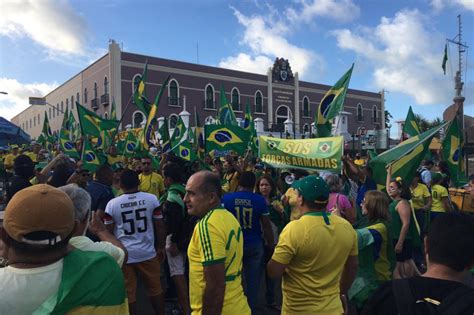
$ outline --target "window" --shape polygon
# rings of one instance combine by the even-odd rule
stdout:
[[[52,117],[51,108],[50,106],[49,111],[49,118],[51,118]]]
[[[175,114],[171,114],[169,117],[169,129],[174,129],[176,127],[178,120],[178,116]]]
[[[170,82],[168,89],[169,97],[169,105],[179,105],[179,87],[177,81],[174,79],[173,78]]]
[[[133,113],[133,128],[139,128],[141,125],[144,119],[144,116],[142,112],[138,111],[137,111]]]
[[[108,119],[108,113],[105,113],[104,116],[105,119]]]
[[[74,96],[71,96],[71,110],[75,109],[74,108]]]
[[[29,127],[31,130],[32,126],[32,121],[30,117],[29,122]]]
[[[232,90],[231,97],[231,101],[232,107],[234,111],[240,111],[240,94],[237,88],[233,88]]]
[[[303,117],[310,117],[310,104],[309,99],[306,95],[303,99]]]
[[[106,76],[104,79],[104,84],[103,82],[104,86],[104,95],[107,94],[108,94],[108,80]]]
[[[85,88],[84,91],[84,105],[86,105],[88,100],[87,97],[88,99],[88,95],[87,88]]]
[[[139,74],[135,74],[132,80],[132,94],[133,92],[134,94],[137,89],[141,80],[141,75]]]
[[[37,117],[39,118],[37,118],[38,122],[39,125],[41,121],[40,116],[40,115],[39,113]]]
[[[94,83],[94,99],[97,99],[98,93],[97,83],[95,81]]]
[[[262,93],[259,91],[257,91],[255,95],[255,112],[260,113],[264,112],[263,111],[263,100]]]
[[[208,84],[205,89],[205,108],[210,109],[214,109],[215,107],[215,98],[214,87],[210,84]]]
[[[61,113],[64,113],[64,105],[62,101],[61,104]],[[66,99],[66,108],[68,108],[68,99]]]
[[[33,126],[36,126],[36,116],[34,116],[33,119]]]
[[[281,105],[277,108],[276,113],[276,123],[279,124],[283,125],[286,120],[290,117],[291,117],[291,111],[288,107],[284,105]]]
[[[215,123],[215,121],[214,117],[210,116],[208,116],[207,118],[206,116],[204,123],[205,121],[205,125],[211,125]]]
[[[363,111],[362,104],[358,103],[360,104],[357,104],[357,121],[362,122],[364,120],[363,115]]]
[[[376,123],[378,122],[378,109],[376,105],[374,105],[372,109],[372,114],[373,122]]]
[[[80,102],[80,96],[79,91],[76,96],[76,100],[79,104]]]

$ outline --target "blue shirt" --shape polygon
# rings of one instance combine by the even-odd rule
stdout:
[[[223,202],[224,207],[234,215],[241,225],[244,239],[244,247],[262,244],[262,230],[260,221],[262,215],[269,215],[268,209],[264,197],[254,193],[245,191],[241,191],[224,195]]]
[[[92,181],[88,183],[87,190],[91,197],[91,211],[95,211],[100,210],[105,211],[106,206],[109,201],[115,197],[110,186],[105,185],[96,181]]]
[[[364,183],[359,186],[357,194],[356,202],[359,207],[361,207],[361,204],[365,196],[365,193],[368,191],[373,190],[377,190],[377,185],[375,181],[367,177],[364,182]]]

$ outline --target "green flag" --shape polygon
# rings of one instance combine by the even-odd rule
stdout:
[[[106,161],[103,156],[95,151],[92,146],[87,136],[85,136],[84,139],[82,156],[81,158],[83,162],[83,168],[88,170],[93,173],[97,170],[98,167],[106,162]]]
[[[76,128],[76,121],[72,111],[70,111],[69,116],[69,122],[70,134],[70,138],[72,141],[76,141],[78,139],[77,134],[79,128]]]
[[[318,132],[318,137],[326,137],[330,136],[331,132],[331,123],[332,119],[336,117],[342,111],[348,87],[352,73],[354,65],[354,63],[349,70],[337,81],[335,85],[328,90],[322,99],[319,105],[317,110],[315,119],[316,125]]]
[[[113,98],[112,102],[110,115],[110,119],[113,120],[117,120],[117,116],[115,100]]]
[[[254,121],[251,114],[251,109],[250,104],[251,103],[247,102],[245,116],[244,115],[243,129],[250,133],[250,138],[248,146],[255,154],[258,154],[258,139],[255,127]]]
[[[154,131],[153,127],[157,112],[159,103],[163,93],[167,86],[170,76],[168,76],[162,85],[156,97],[154,102],[151,106],[150,112],[149,112],[145,126],[143,134],[142,144],[144,149],[148,151],[153,144],[152,138],[154,137]]]
[[[135,151],[137,146],[137,139],[133,133],[132,131],[128,131],[127,137],[125,141],[124,150],[122,155],[126,157],[132,157],[135,155]]]
[[[169,134],[168,121],[166,117],[165,116],[164,122],[160,128],[159,127],[160,141],[161,139],[162,152],[165,153],[169,152],[171,149],[170,135]]]
[[[247,149],[250,137],[250,133],[237,126],[231,125],[206,125],[204,128],[205,139],[205,143],[206,151],[209,152],[213,150],[222,151],[234,151],[240,154],[244,155]]]
[[[114,132],[118,128],[119,121],[115,120],[110,120],[101,118],[100,116],[93,112],[76,102],[76,104],[78,115],[78,119],[80,123],[81,127],[82,135],[101,137],[101,130],[105,130]]]
[[[402,133],[412,137],[417,135],[420,134],[420,130],[411,107],[410,105],[403,127],[403,129]]]
[[[237,121],[231,105],[228,101],[223,87],[221,85],[220,94],[220,105],[218,113],[218,122],[222,125],[237,125]]]
[[[379,186],[379,188],[385,187],[386,179],[386,168],[388,165],[392,165],[392,173],[393,177],[401,177],[403,182],[407,183],[411,183],[414,175],[421,162],[425,156],[433,137],[440,129],[445,127],[448,123],[442,123],[442,124],[418,135],[412,137],[402,142],[395,147],[378,155],[368,163],[373,172],[373,178]]]
[[[183,120],[182,120],[181,116],[179,116],[178,121],[171,137],[171,147],[174,148],[177,144],[182,142],[187,134],[187,129],[185,125]]]
[[[445,76],[446,72],[446,64],[448,60],[447,44],[445,44],[444,54],[442,64],[442,68]]]
[[[147,69],[148,65],[147,61],[146,61],[143,72],[140,78],[140,81],[135,91],[134,92],[133,99],[134,97],[134,102],[139,109],[144,113],[147,118],[148,116],[151,108],[150,103],[147,99],[145,93],[145,89],[147,74]]]
[[[442,144],[442,152],[444,160],[447,162],[453,184],[458,188],[465,179],[464,158],[464,144],[463,137],[458,118],[457,114],[449,125],[446,132],[445,137]]]
[[[199,116],[195,106],[194,111],[195,109],[195,121],[194,144],[194,148],[197,152],[199,159],[203,159],[204,157],[205,150],[204,141],[204,131],[200,121]]]
[[[69,117],[68,116],[68,109],[66,106],[66,110],[63,119],[62,127],[60,131],[59,142],[62,151],[67,155],[78,160],[80,157],[77,151],[73,142],[70,138],[70,124],[71,122]],[[72,117],[72,112],[71,115]]]
[[[42,132],[38,140],[40,141],[47,151],[52,152],[54,140],[50,126],[49,121],[46,110],[45,112],[45,116],[43,124]]]
[[[193,161],[197,159],[196,153],[193,149],[188,139],[184,139],[181,143],[177,144],[173,149],[173,152],[179,157],[184,160],[192,162]]]

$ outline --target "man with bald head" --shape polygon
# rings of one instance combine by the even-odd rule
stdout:
[[[240,224],[231,213],[221,207],[221,185],[219,176],[209,171],[201,171],[190,177],[186,186],[186,193],[184,200],[189,214],[201,218],[195,228],[188,248],[190,292],[190,303],[193,314],[250,314],[250,310],[241,285],[241,272],[243,252],[243,239]]]

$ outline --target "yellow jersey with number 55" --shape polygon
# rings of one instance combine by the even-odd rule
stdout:
[[[219,209],[210,210],[196,225],[188,248],[189,267],[190,269],[189,275],[190,299],[192,314],[202,314],[204,292],[206,285],[204,274],[204,268],[211,265],[223,263],[225,270],[225,291],[222,314],[250,314],[250,309],[243,291],[241,281],[241,277],[243,250],[243,238],[239,222],[235,218],[231,213],[224,209]]]

